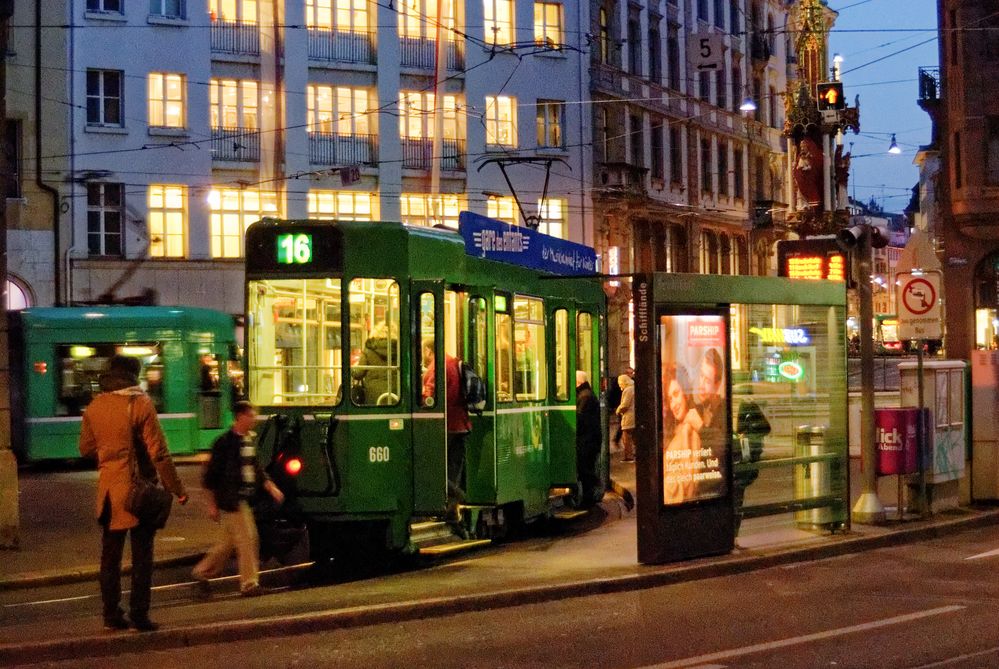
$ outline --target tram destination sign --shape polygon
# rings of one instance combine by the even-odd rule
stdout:
[[[543,234],[526,227],[516,226],[464,210],[459,216],[459,231],[465,241],[465,248],[468,255],[507,263],[560,275],[587,275],[597,273],[597,253],[590,247]]]

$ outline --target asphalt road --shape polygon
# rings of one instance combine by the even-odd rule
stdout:
[[[133,667],[142,664],[163,669],[208,666],[272,669],[278,667],[456,667],[606,667],[637,669],[748,667],[812,668],[999,667],[999,628],[996,624],[999,587],[995,575],[999,557],[999,527],[989,527],[935,540],[819,561],[629,593],[578,598],[563,601],[316,634],[213,645],[44,665],[56,667]],[[335,597],[335,589],[319,588],[297,596]]]

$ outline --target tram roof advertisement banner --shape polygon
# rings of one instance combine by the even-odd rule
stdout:
[[[465,242],[466,255],[508,263],[560,275],[589,275],[597,272],[597,256],[593,248],[541,233],[530,228],[510,224],[463,210],[459,215],[459,231]]]
[[[728,408],[726,368],[727,322],[722,314],[661,314],[659,318],[660,366],[662,395],[661,418],[663,427],[660,448],[662,457],[663,505],[670,506],[721,497],[727,493],[727,448],[730,418]]]

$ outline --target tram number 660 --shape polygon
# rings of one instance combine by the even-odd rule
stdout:
[[[386,462],[390,461],[390,452],[389,447],[385,446],[383,447],[373,447],[369,448],[369,462],[375,463]]]

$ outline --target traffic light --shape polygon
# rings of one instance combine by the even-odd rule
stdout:
[[[846,108],[842,82],[821,82],[816,85],[816,93],[817,107],[819,111],[834,110],[840,110]]]

